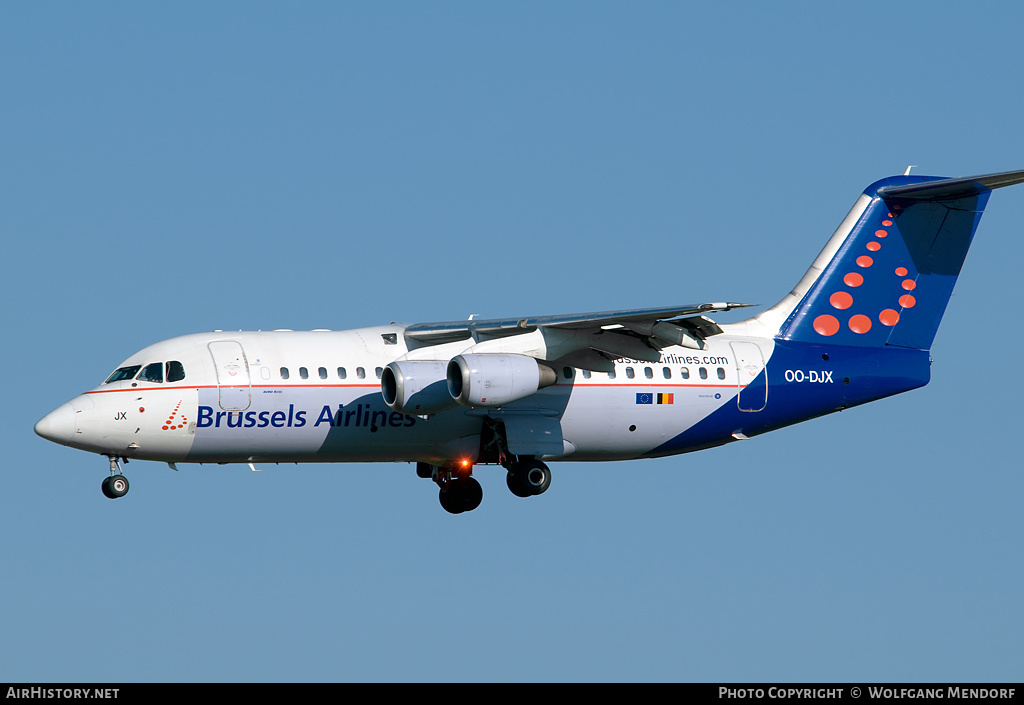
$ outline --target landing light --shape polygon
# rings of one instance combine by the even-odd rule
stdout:
[[[471,475],[473,462],[471,460],[465,458],[457,461],[453,470],[452,474],[457,477],[467,477]]]

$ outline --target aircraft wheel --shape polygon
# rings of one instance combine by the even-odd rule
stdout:
[[[452,514],[458,514],[463,512],[464,510],[454,490],[442,488],[439,493],[439,502],[444,510]]]
[[[105,479],[101,485],[101,489],[104,495],[111,499],[119,498],[128,493],[129,485],[127,478],[122,475],[112,475]]]
[[[463,505],[463,511],[472,511],[482,503],[483,493],[482,487],[478,481],[471,477],[456,480],[456,484],[460,486],[458,489]]]
[[[551,471],[545,463],[535,460],[529,460],[517,464],[508,472],[507,483],[513,494],[520,497],[527,497],[541,494],[547,490],[551,482]]]
[[[439,500],[442,507],[450,513],[457,514],[476,509],[482,501],[483,491],[478,481],[471,477],[451,480],[439,493]]]
[[[523,498],[529,497],[532,493],[525,486],[523,479],[523,473],[515,469],[513,469],[508,472],[506,477],[507,485],[512,494],[518,497]]]

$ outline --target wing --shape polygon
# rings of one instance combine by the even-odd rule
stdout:
[[[440,322],[416,324],[405,328],[404,335],[411,346],[436,345],[473,338],[477,342],[541,331],[547,335],[563,332],[577,340],[575,366],[587,369],[604,369],[606,360],[621,357],[656,360],[660,357],[659,348],[668,345],[681,345],[702,349],[704,338],[721,331],[717,325],[701,314],[725,311],[754,305],[722,302],[660,308],[638,309],[516,318]],[[586,349],[598,353],[597,359],[587,354]]]
[[[576,314],[568,314],[505,319],[491,319],[426,323],[411,325],[405,329],[405,338],[425,343],[436,344],[478,336],[491,337],[501,337],[529,332],[542,328],[556,328],[580,330],[605,328],[612,325],[626,326],[632,324],[655,323],[692,315],[731,310],[754,305],[724,302],[663,308],[637,309]]]

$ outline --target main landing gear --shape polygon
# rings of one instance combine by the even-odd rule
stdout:
[[[121,469],[116,456],[108,456],[110,463],[110,469],[111,475],[103,480],[101,487],[102,492],[108,499],[117,499],[128,493],[129,485],[127,478],[121,473]],[[127,457],[125,461],[127,464]]]
[[[483,496],[483,491],[479,482],[471,477],[457,477],[447,482],[445,486],[441,487],[439,494],[439,500],[442,507],[450,513],[457,514],[475,509],[481,503]]]
[[[472,465],[467,462],[449,467],[440,467],[421,462],[417,464],[417,473],[419,477],[433,480],[439,487],[439,501],[443,509],[452,514],[458,514],[476,509],[481,503],[483,496],[483,490],[479,482],[471,476]],[[511,461],[502,464],[507,469],[507,484],[509,489],[515,496],[525,498],[541,494],[547,490],[551,482],[551,471],[545,463],[530,457],[521,460]]]
[[[457,514],[476,509],[481,503],[483,496],[483,489],[477,480],[471,476],[472,470],[472,464],[466,460],[453,466],[447,467],[440,467],[421,462],[417,464],[417,476],[426,479],[432,479],[439,487],[439,500],[442,507],[450,513]]]
[[[547,490],[551,482],[551,472],[547,465],[538,460],[529,459],[511,463],[505,467],[508,471],[506,480],[509,490],[518,497],[524,498],[541,494]]]

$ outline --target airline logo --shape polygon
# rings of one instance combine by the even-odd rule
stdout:
[[[184,428],[187,424],[187,418],[181,415],[179,419],[179,411],[183,400],[179,400],[173,411],[162,426],[162,430],[167,431],[169,430],[174,431]]]
[[[304,428],[308,423],[313,427],[368,427],[372,431],[382,428],[410,428],[418,422],[416,417],[396,412],[374,408],[367,404],[348,405],[338,404],[336,409],[324,404],[314,422],[312,418],[315,412],[295,408],[295,404],[289,404],[287,411],[280,409],[241,411],[222,411],[203,405],[198,406],[197,428]]]
[[[841,278],[845,288],[838,288],[829,296],[830,312],[818,315],[813,322],[813,328],[820,336],[830,337],[840,332],[844,326],[842,318],[849,330],[858,335],[865,335],[872,329],[875,318],[862,312],[856,314],[851,310],[861,306],[869,314],[872,308],[898,303],[898,307],[885,308],[877,313],[877,321],[886,328],[893,328],[899,321],[902,313],[914,307],[917,301],[912,292],[917,286],[916,275],[907,269],[910,256],[902,242],[896,238],[890,238],[889,256],[884,258],[889,229],[895,228],[893,212],[889,212],[872,238],[866,241],[863,252],[852,261],[856,265]],[[894,276],[874,272],[879,269],[893,272],[900,286],[895,289],[885,280]],[[872,274],[874,278],[862,296],[860,288]],[[879,298],[884,291],[888,298]]]

